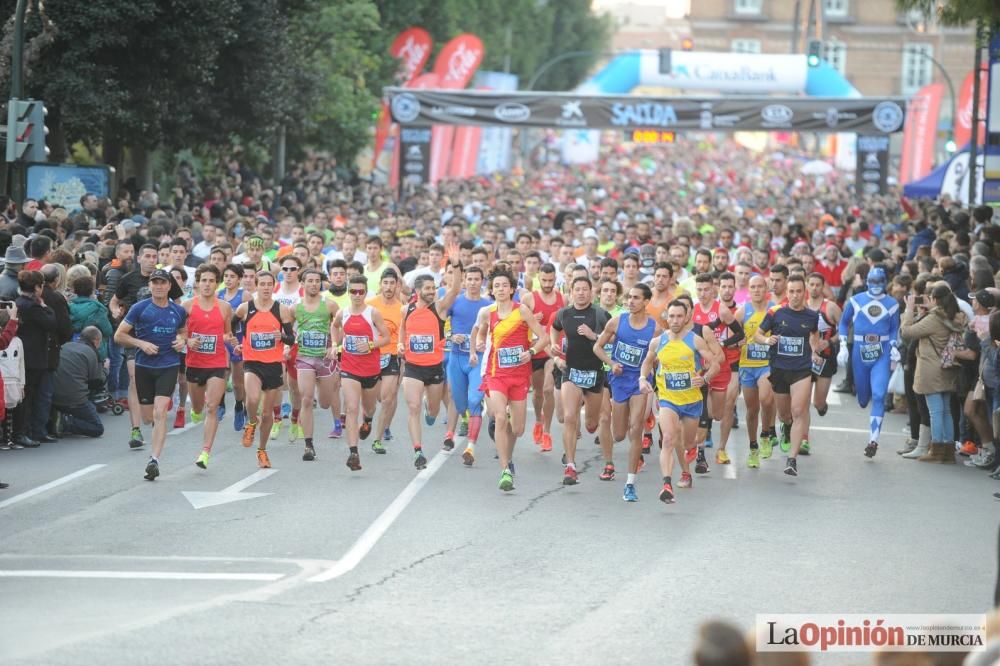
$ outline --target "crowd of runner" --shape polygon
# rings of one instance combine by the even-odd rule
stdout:
[[[773,457],[791,477],[809,452],[811,415],[825,416],[833,377],[843,368],[847,378],[835,389],[853,393],[870,414],[866,435],[858,437],[858,459],[879,454],[883,416],[896,397],[910,406],[909,440],[899,454],[926,462],[955,463],[956,443],[968,466],[987,470],[999,479],[993,436],[1000,395],[995,341],[1000,335],[994,275],[1000,267],[1000,234],[988,206],[966,211],[946,200],[915,205],[897,196],[858,198],[842,176],[803,177],[796,154],[755,153],[732,142],[684,141],[664,147],[612,146],[590,167],[549,166],[540,171],[405,189],[400,197],[366,182],[344,180],[331,163],[316,158],[294,168],[279,188],[265,189],[257,176],[234,160],[224,178],[201,189],[190,171],[169,204],[150,193],[92,204],[70,215],[28,201],[0,236],[0,251],[24,244],[42,265],[53,260],[35,247],[45,237],[92,270],[115,329],[108,353],[108,388],[130,414],[132,448],[151,447],[144,478],[156,479],[168,428],[203,422],[203,447],[194,463],[206,470],[232,392],[232,425],[267,468],[269,441],[301,441],[303,462],[334,454],[321,440],[346,439],[345,464],[355,473],[402,438],[390,430],[401,392],[414,468],[426,468],[429,449],[460,449],[464,465],[497,464],[501,492],[516,486],[515,452],[534,445],[543,455],[553,453],[553,424],[560,423],[564,485],[578,484],[577,443],[593,437],[602,449],[601,482],[619,478],[614,445],[626,442],[623,500],[638,501],[638,473],[655,458],[659,467],[658,498],[670,504],[713,464],[757,468]],[[732,459],[728,447],[740,424],[750,441],[746,459]],[[423,430],[440,419],[447,421],[443,441],[430,441]],[[480,454],[484,422],[496,456]],[[906,390],[889,390],[897,365]],[[20,280],[34,267],[8,262]],[[747,409],[741,425],[735,409],[740,393]]]

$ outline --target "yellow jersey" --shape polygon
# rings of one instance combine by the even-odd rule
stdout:
[[[746,342],[741,349],[740,368],[755,368],[769,366],[770,348],[767,344],[759,344],[753,341],[754,336],[767,312],[774,304],[769,301],[763,310],[753,310],[752,302],[748,301],[744,304],[744,316],[742,324],[744,329]]]
[[[692,329],[681,338],[671,339],[667,331],[660,337],[660,345],[656,353],[658,364],[656,375],[656,383],[659,401],[667,401],[676,405],[686,405],[702,401],[701,389],[693,386],[692,382],[694,375],[701,370],[701,357],[695,342],[695,335]]]

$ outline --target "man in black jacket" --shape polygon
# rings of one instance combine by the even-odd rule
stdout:
[[[23,447],[37,447],[42,442],[53,442],[56,438],[49,437],[46,431],[46,425],[49,415],[52,393],[48,354],[50,337],[57,337],[57,322],[55,313],[43,300],[44,278],[41,272],[24,270],[18,277],[21,294],[16,301],[20,320],[19,335],[24,347],[25,375],[25,398],[14,412],[14,443]]]
[[[60,268],[53,264],[48,264],[41,269],[45,282],[42,295],[43,302],[53,311],[56,319],[56,331],[49,336],[47,351],[47,368],[49,376],[48,381],[42,384],[43,389],[39,396],[38,407],[46,416],[47,429],[35,431],[40,442],[54,440],[55,423],[54,414],[51,409],[54,386],[52,380],[59,364],[61,346],[72,339],[72,322],[67,301],[64,295],[55,288],[60,278]]]
[[[60,363],[55,375],[54,405],[62,415],[62,432],[69,434],[78,434],[90,437],[101,437],[104,432],[104,427],[95,406],[89,398],[91,392],[102,389],[105,383],[103,371],[98,360],[97,349],[102,345],[102,334],[95,326],[88,326],[81,331],[79,341],[66,343],[60,350]]]

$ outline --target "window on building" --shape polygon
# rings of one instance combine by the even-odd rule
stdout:
[[[761,53],[761,44],[760,40],[752,39],[734,39],[731,43],[731,52],[738,53],[757,54]]]
[[[846,64],[847,46],[842,42],[834,40],[829,40],[824,43],[823,52],[823,58],[829,65],[835,69],[842,75],[846,75]]]
[[[901,80],[901,92],[905,95],[912,94],[932,81],[933,73],[933,64],[929,56],[933,56],[933,47],[928,44],[906,44],[903,50]]]
[[[823,0],[823,7],[825,16],[829,18],[845,18],[848,16],[849,0]]]
[[[761,13],[763,0],[734,0],[734,9],[736,14],[745,15],[757,15]]]

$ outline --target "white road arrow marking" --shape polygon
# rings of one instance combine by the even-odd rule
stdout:
[[[273,493],[244,493],[243,490],[256,483],[265,479],[278,471],[274,469],[262,469],[220,491],[215,492],[195,491],[183,491],[182,493],[195,509],[210,507],[232,502],[266,496]]]

